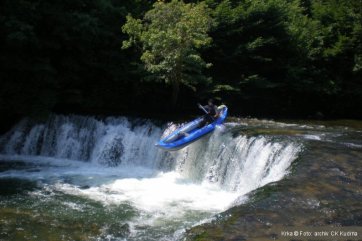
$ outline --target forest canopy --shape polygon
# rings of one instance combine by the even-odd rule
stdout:
[[[361,1],[337,0],[207,0],[203,1],[85,0],[46,1],[42,0],[5,0],[0,2],[0,114],[2,123],[26,116],[42,117],[52,112],[126,115],[130,114],[149,115],[165,113],[195,114],[196,103],[212,97],[228,105],[233,115],[271,117],[290,117],[362,118],[362,112],[362,5]],[[172,12],[168,20],[165,10]],[[131,44],[132,38],[141,40]]]

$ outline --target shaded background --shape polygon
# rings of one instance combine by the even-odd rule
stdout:
[[[362,5],[361,1],[334,0],[322,1],[297,0],[231,1],[207,0],[216,24],[210,32],[214,42],[202,51],[203,58],[214,65],[203,73],[213,80],[207,84],[199,84],[195,92],[184,85],[181,89],[179,100],[176,107],[171,106],[170,99],[171,94],[170,87],[164,83],[146,81],[147,74],[139,60],[140,52],[136,49],[121,50],[122,41],[127,38],[120,30],[128,13],[140,19],[151,7],[154,1],[139,0],[135,1],[113,0],[50,0],[5,0],[0,3],[0,127],[2,132],[24,115],[44,120],[51,112],[99,115],[131,115],[171,119],[181,116],[198,114],[196,103],[213,97],[229,106],[233,115],[281,118],[362,118],[362,80],[361,76],[362,60]]]

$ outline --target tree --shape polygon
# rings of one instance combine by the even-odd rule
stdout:
[[[136,19],[129,15],[126,23],[122,28],[123,32],[129,34],[129,39],[123,42],[123,49],[131,47],[129,46],[140,44],[140,48],[142,52],[140,59],[144,64],[145,69],[151,74],[148,78],[158,81],[162,81],[172,86],[172,105],[175,106],[177,102],[180,86],[182,84],[194,89],[198,83],[207,81],[207,78],[203,75],[202,70],[209,65],[200,56],[198,49],[210,44],[211,40],[207,33],[212,24],[212,20],[209,14],[209,10],[204,2],[196,4],[192,3],[185,4],[183,1],[173,0],[168,3],[161,1],[154,3],[153,8],[146,13],[143,19]]]
[[[210,34],[213,39],[213,47],[205,53],[214,65],[211,71],[215,86],[213,91],[223,98],[227,97],[231,105],[237,103],[236,107],[253,114],[260,110],[265,113],[274,113],[281,110],[289,95],[290,85],[287,80],[288,66],[295,55],[295,51],[291,34],[288,27],[291,19],[289,15],[294,9],[294,4],[283,0],[242,1],[222,0],[216,7],[213,13],[218,26],[212,30]]]

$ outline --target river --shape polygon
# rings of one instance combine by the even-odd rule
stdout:
[[[163,124],[148,120],[120,117],[98,118],[82,116],[69,116],[55,115],[40,124],[25,118],[11,130],[0,137],[0,240],[153,240],[248,240],[254,238],[269,238],[278,234],[276,230],[284,225],[325,225],[333,223],[343,225],[361,225],[362,139],[362,124],[358,122],[331,122],[309,123],[298,121],[281,122],[253,119],[232,119],[212,134],[177,152],[167,152],[157,149],[154,143],[179,125],[171,123]]]

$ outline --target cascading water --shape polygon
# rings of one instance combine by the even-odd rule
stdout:
[[[162,129],[148,121],[123,118],[110,118],[99,120],[90,117],[72,116],[53,116],[46,123],[38,124],[26,119],[22,121],[9,132],[0,138],[0,151],[2,160],[33,160],[33,162],[52,159],[57,166],[38,172],[0,172],[0,177],[17,177],[43,179],[56,176],[60,178],[46,183],[47,188],[52,187],[54,191],[65,193],[70,195],[86,197],[103,203],[116,204],[128,203],[140,213],[127,221],[130,230],[126,240],[155,240],[170,239],[170,233],[189,227],[200,221],[226,209],[239,197],[268,183],[280,180],[287,172],[289,167],[300,151],[300,146],[288,140],[276,139],[271,137],[238,135],[232,134],[233,125],[226,123],[226,130],[217,130],[210,136],[206,137],[179,151],[170,153],[157,149],[154,145],[163,134]],[[170,125],[165,132],[169,132],[176,125]],[[155,228],[146,228],[147,232],[142,231],[145,226]],[[172,237],[177,240],[177,235]]]
[[[139,165],[150,167],[154,167],[158,165],[157,160],[162,160],[165,158],[157,156],[165,154],[155,151],[148,151],[153,147],[155,140],[161,135],[161,130],[150,123],[147,122],[142,125],[136,125],[125,118],[109,118],[104,121],[99,121],[93,118],[89,118],[76,116],[53,116],[47,123],[34,125],[28,120],[23,120],[11,131],[0,139],[1,153],[11,155],[22,155],[43,156],[74,160],[78,160],[103,164],[109,166],[116,166],[120,164]]]

